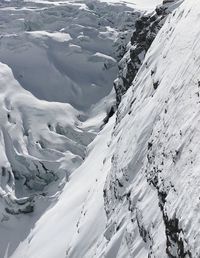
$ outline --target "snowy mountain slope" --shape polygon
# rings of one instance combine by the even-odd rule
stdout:
[[[3,257],[3,252],[11,237],[18,241],[22,240],[13,236],[18,233],[18,227],[24,236],[23,228],[24,220],[21,214],[32,213],[36,214],[35,218],[31,215],[28,220],[32,223],[44,210],[49,205],[56,199],[65,184],[69,179],[70,174],[80,165],[85,157],[86,146],[93,140],[96,134],[95,129],[95,123],[91,129],[79,120],[83,115],[68,104],[52,103],[38,100],[22,88],[14,78],[10,69],[5,64],[0,64],[0,84],[1,108],[0,133],[1,159],[0,202],[1,210],[0,214],[1,226],[1,239],[0,237],[1,248],[0,257]],[[11,240],[10,246],[10,250],[16,245]],[[16,232],[11,236],[10,228]],[[30,229],[30,225],[25,225],[25,232],[26,228]],[[12,215],[20,215],[17,217]]]
[[[154,42],[132,86],[123,99],[118,112],[118,120],[113,137],[116,150],[113,157],[113,165],[105,187],[105,202],[108,219],[108,228],[112,228],[110,240],[106,254],[118,246],[118,257],[200,257],[199,242],[199,177],[198,169],[199,165],[198,148],[199,128],[199,114],[198,110],[199,100],[199,19],[200,7],[197,2],[188,0],[170,16]],[[154,81],[158,82],[158,88],[154,87]]]
[[[91,207],[89,214],[83,212],[82,218],[81,205],[77,205],[81,219],[81,223],[77,225],[77,232],[72,241],[72,247],[66,239],[66,246],[59,257],[79,257],[79,251],[81,246],[81,257],[199,257],[200,253],[199,246],[199,197],[198,190],[199,180],[198,169],[199,159],[198,155],[199,121],[198,117],[199,93],[199,15],[200,11],[198,3],[193,1],[185,1],[169,18],[153,43],[138,74],[131,87],[125,95],[119,107],[118,116],[118,123],[115,125],[111,140],[103,156],[108,159],[103,162],[105,167],[104,172],[109,171],[104,190],[104,199],[107,223],[104,216],[100,216],[102,225],[106,223],[105,228],[98,229],[99,223],[89,224],[97,218],[95,211],[90,218],[94,206],[92,198],[88,198],[84,207]],[[51,246],[44,247],[41,254],[38,245],[48,230],[48,219],[52,222],[53,214],[56,210],[51,209],[48,214],[44,215],[35,228],[29,243],[26,241],[20,245],[13,257],[20,257],[27,252],[34,257],[40,256],[47,257],[56,257],[55,245],[50,253]],[[90,158],[94,150],[96,158],[97,151],[101,154],[96,164],[95,177],[101,177],[99,164],[104,158],[98,148],[97,138],[93,143],[93,149],[82,167],[93,166]],[[109,141],[112,128],[108,124],[99,137],[102,146]],[[93,242],[91,237],[87,238],[89,231],[97,229],[99,236],[98,241]],[[64,193],[57,205],[62,207],[66,201]],[[89,253],[83,249],[78,239],[84,239],[83,247],[90,246]],[[66,226],[66,238],[73,227]],[[159,81],[156,90],[153,85],[154,80]],[[66,216],[65,212],[61,216],[57,215],[59,221]],[[87,177],[80,182],[86,182],[91,176]],[[102,190],[102,184],[100,188],[95,187],[96,191]],[[52,235],[45,241],[50,242]],[[51,235],[58,231],[52,231],[51,225]],[[63,255],[65,249],[67,252],[66,256]],[[67,193],[67,185],[64,192]]]
[[[83,114],[77,111],[69,105],[39,101],[19,86],[7,66],[2,65],[1,85],[11,85],[8,89],[2,86],[2,105],[6,106],[6,112],[2,107],[2,132],[8,131],[13,141],[14,151],[19,152],[18,146],[23,146],[23,156],[28,144],[22,144],[22,130],[18,128],[22,120],[21,116],[26,112],[31,115],[29,124],[33,135],[29,141],[37,146],[37,139],[45,137],[50,145],[54,143],[54,151],[63,154],[59,147],[67,146],[66,153],[70,148],[70,155],[76,155],[80,158],[83,150],[85,160],[78,163],[79,167],[69,174],[68,181],[57,194],[52,196],[58,189],[58,182],[46,186],[48,198],[44,198],[45,202],[36,196],[35,214],[13,216],[6,214],[2,217],[3,241],[5,257],[20,258],[55,258],[104,257],[108,258],[179,257],[200,257],[199,240],[199,157],[198,153],[199,125],[199,114],[198,110],[200,91],[199,64],[199,45],[200,7],[197,1],[185,0],[168,18],[153,42],[131,86],[123,96],[116,115],[111,118],[96,138],[92,141],[102,120],[101,110],[105,100],[103,100],[91,111],[92,117],[87,120],[83,119]],[[37,164],[38,160],[46,165],[46,149],[42,154],[37,150],[26,159],[32,164]],[[68,135],[60,142],[60,134],[66,134],[65,127],[72,132],[73,140],[83,141],[82,148],[75,143],[74,150],[69,143]],[[64,158],[50,164],[57,170],[55,163],[66,170],[70,163]],[[12,193],[12,185],[8,179],[2,188]],[[19,115],[15,126],[11,126],[15,112]],[[9,107],[7,99],[11,96],[14,110]],[[15,229],[13,238],[9,241],[10,228]],[[37,36],[46,37],[49,33],[37,32]],[[16,234],[20,232],[21,238],[16,241]],[[11,129],[20,130],[16,135]],[[96,63],[99,57],[98,53],[94,58]],[[61,169],[61,182],[64,177]],[[26,225],[31,222],[31,229]],[[43,165],[40,172],[43,176]],[[66,117],[70,117],[70,121],[66,121]],[[49,120],[54,121],[49,126]],[[9,156],[7,150],[5,157]],[[47,156],[52,162],[52,157]],[[5,220],[9,219],[10,224]],[[11,109],[11,113],[6,113]]]
[[[115,58],[121,52],[120,43],[129,40],[134,22],[139,13],[122,4],[118,4],[114,7],[97,1],[81,3],[69,2],[62,3],[56,2],[33,3],[21,1],[1,1],[0,14],[1,35],[0,40],[0,60],[11,66],[12,70],[6,65],[0,62],[0,84],[1,108],[0,133],[1,137],[0,146],[1,150],[0,205],[0,257],[10,257],[20,242],[26,239],[34,226],[45,211],[56,204],[65,184],[71,180],[70,176],[81,164],[87,155],[87,146],[93,140],[105,121],[110,117],[106,116],[114,102],[114,90],[107,96],[112,87],[112,82],[117,72],[117,64]],[[84,113],[75,109],[69,104],[39,100],[34,97],[30,92],[34,93],[38,92],[40,99],[46,98],[52,100],[67,101],[84,110],[100,99],[99,103]],[[93,180],[79,194],[87,197],[88,187],[92,186]],[[71,83],[75,85],[73,93],[70,91]],[[75,190],[76,185],[72,179],[72,189]],[[100,196],[103,190],[104,180],[101,185]],[[73,229],[68,239],[74,235]],[[71,223],[70,216],[66,223]],[[63,235],[62,244],[66,241]],[[78,218],[74,215],[73,222]],[[96,236],[103,232],[97,231]],[[115,12],[119,12],[116,18]],[[71,59],[65,59],[67,55]],[[58,251],[63,252],[62,248]],[[101,85],[97,85],[100,81]]]
[[[95,257],[97,241],[97,238],[103,233],[106,221],[106,217],[103,205],[103,195],[102,195],[106,177],[111,165],[110,160],[111,159],[108,146],[115,119],[113,117],[112,119],[103,131],[94,140],[89,147],[88,152],[88,157],[79,169],[74,172],[55,206],[42,216],[24,243],[19,246],[13,257],[50,257]],[[51,246],[47,245],[46,242],[51,242]],[[105,156],[107,156],[107,161],[105,160]]]

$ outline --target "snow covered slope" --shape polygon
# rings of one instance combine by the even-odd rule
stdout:
[[[86,147],[93,139],[96,133],[95,130],[91,130],[80,121],[82,114],[68,104],[50,103],[38,100],[22,88],[14,78],[10,69],[5,64],[0,64],[0,99],[1,105],[0,116],[0,140],[1,156],[0,163],[1,167],[0,188],[0,206],[1,236],[0,241],[1,245],[0,258],[7,244],[11,241],[11,250],[15,247],[15,243],[9,239],[20,240],[19,231],[24,238],[26,227],[30,228],[30,225],[25,225],[26,218],[22,219],[24,214],[35,212],[37,217],[29,218],[29,223],[34,221],[42,212],[56,197],[56,193],[59,194],[71,174],[82,162],[85,156]],[[20,215],[17,217],[12,215]],[[93,129],[96,129],[94,124]],[[14,233],[11,232],[11,227]]]
[[[83,141],[84,161],[80,161],[79,167],[67,176],[68,181],[58,193],[52,196],[59,184],[55,183],[46,186],[48,196],[46,206],[42,201],[37,201],[35,207],[36,211],[26,216],[22,215],[13,216],[6,214],[2,215],[1,228],[5,237],[3,244],[7,246],[6,258],[80,258],[114,258],[173,257],[177,258],[200,257],[200,241],[199,226],[200,222],[199,189],[200,182],[199,171],[199,129],[200,65],[200,42],[199,38],[200,18],[200,6],[197,1],[185,0],[168,18],[147,52],[144,61],[131,86],[123,96],[117,112],[91,142],[97,130],[98,115],[82,122],[84,116],[69,105],[39,101],[19,86],[7,66],[1,64],[1,85],[11,85],[2,89],[2,131],[4,142],[8,131],[12,141],[14,162],[22,161],[16,159],[20,146],[24,146],[23,152],[28,149],[28,144],[21,143],[20,133],[14,134],[11,130],[18,130],[19,124],[24,128],[28,128],[20,121],[28,121],[21,118],[22,114],[31,114],[29,123],[31,135],[30,140],[34,139],[34,160],[28,152],[28,168],[42,163],[38,172],[43,175],[44,166],[48,168],[47,175],[52,173],[45,160],[46,154],[46,142],[49,144],[55,139],[54,151],[61,153],[60,146],[70,147],[64,127],[70,128],[75,141],[78,132],[78,142]],[[12,180],[8,179],[2,188],[9,193],[9,199],[12,203]],[[21,237],[17,242],[15,235],[10,241],[6,238],[13,227],[15,234],[20,232]],[[75,149],[71,148],[70,153],[81,159],[80,147],[75,143]],[[64,166],[69,164],[64,157],[61,162],[51,164],[52,168],[59,164]],[[14,126],[13,121],[15,109],[21,115]],[[43,145],[45,155],[39,156],[37,145],[41,149]],[[43,139],[45,135],[49,141],[40,143],[38,139]],[[5,157],[9,157],[10,149],[4,150]],[[31,230],[24,230],[31,220]],[[40,33],[39,37],[45,37],[49,34]],[[102,101],[95,109],[101,110]],[[12,102],[6,100],[13,94]],[[13,210],[19,205],[15,200]],[[59,139],[61,133],[65,135],[64,139]],[[11,174],[7,168],[6,175]],[[95,62],[99,58],[95,55]],[[71,118],[66,121],[65,117]],[[29,198],[27,201],[32,204]],[[39,131],[35,126],[39,126]],[[6,144],[1,146],[11,146]]]
[[[199,223],[200,219],[199,212],[199,149],[198,145],[199,133],[199,113],[198,109],[199,101],[199,31],[200,21],[199,17],[200,7],[198,2],[187,0],[168,19],[150,49],[140,70],[131,87],[123,99],[118,112],[118,121],[113,134],[114,143],[116,150],[113,157],[113,165],[105,186],[105,205],[108,221],[107,228],[110,228],[109,242],[105,254],[110,257],[111,252],[116,252],[118,257],[200,257]],[[156,81],[158,87],[153,87]]]
[[[94,139],[104,123],[110,116],[106,116],[114,102],[114,90],[107,96],[112,88],[113,80],[117,73],[117,56],[124,50],[120,44],[129,41],[135,18],[141,14],[122,4],[112,5],[95,1],[73,2],[48,2],[0,1],[0,23],[1,27],[0,46],[0,146],[1,150],[0,169],[0,257],[10,256],[22,240],[26,239],[34,225],[46,210],[56,204],[59,197],[66,183],[71,180],[71,175],[83,162],[89,151],[87,147]],[[69,104],[60,103],[61,101],[71,103],[76,107],[88,112],[78,111]],[[60,102],[50,102],[38,99],[56,100]],[[82,177],[87,178],[86,173],[81,173]],[[100,101],[95,107],[90,105],[95,104]],[[82,189],[87,193],[88,188]],[[71,184],[75,187],[73,179]],[[86,194],[80,191],[80,195]],[[68,218],[67,223],[72,222]],[[40,98],[34,97],[32,93]],[[60,252],[64,251],[61,247]]]

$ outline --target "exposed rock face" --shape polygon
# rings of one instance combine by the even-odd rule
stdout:
[[[157,7],[154,13],[141,15],[135,22],[135,30],[131,38],[131,42],[128,48],[129,48],[119,63],[119,74],[118,78],[114,81],[114,86],[116,93],[117,107],[121,101],[122,97],[130,86],[131,86],[132,82],[136,75],[143,62],[145,56],[148,50],[156,36],[158,32],[163,25],[167,16],[180,2],[176,0],[171,0],[169,1],[163,1],[162,5]],[[152,70],[152,75],[154,72]]]

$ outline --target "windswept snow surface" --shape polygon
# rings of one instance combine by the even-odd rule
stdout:
[[[199,132],[200,62],[199,58],[200,52],[199,30],[200,26],[200,6],[198,1],[186,0],[167,19],[163,27],[152,44],[132,85],[124,96],[117,112],[99,132],[106,109],[112,102],[112,94],[104,98],[106,91],[99,96],[100,102],[87,113],[80,112],[68,104],[38,100],[29,92],[25,90],[24,75],[17,77],[15,64],[13,68],[14,77],[8,65],[0,64],[1,118],[1,190],[1,225],[0,236],[2,257],[21,258],[138,258],[149,257],[163,258],[172,257],[200,257],[200,237],[199,230],[200,222],[199,189],[200,182],[199,171]],[[130,8],[125,5],[85,2],[50,2],[38,1],[37,5],[30,1],[14,9],[14,17],[19,12],[20,23],[22,12],[27,12],[34,22],[28,23],[30,30],[23,31],[13,18],[13,25],[2,10],[3,30],[2,58],[13,58],[11,64],[18,60],[19,56],[36,48],[30,56],[32,58],[40,53],[41,59],[54,67],[63,64],[58,73],[69,77],[62,68],[74,61],[63,62],[64,50],[58,58],[49,59],[51,52],[56,56],[60,49],[72,48],[72,56],[81,53],[81,58],[87,56],[87,62],[94,64],[87,67],[78,62],[72,66],[77,67],[79,76],[84,71],[88,80],[89,71],[83,70],[90,67],[91,77],[99,64],[104,66],[102,77],[106,79],[106,72],[114,76],[116,67],[116,57],[110,52],[113,47],[114,38],[119,36],[118,21],[126,16],[123,8]],[[7,46],[12,51],[14,37],[19,44],[18,56],[7,55]],[[65,99],[76,107],[84,95],[73,99],[71,95]],[[94,32],[98,35],[94,44],[89,41]],[[81,103],[86,109],[93,103],[87,99],[87,104]],[[71,20],[61,20],[69,17],[69,12],[74,14]],[[12,11],[12,3],[7,3],[7,10]],[[106,44],[97,44],[102,36]],[[57,28],[59,20],[63,29]],[[65,37],[59,37],[60,33],[65,33]],[[62,18],[55,20],[55,14]],[[74,30],[65,29],[70,25]],[[97,14],[101,14],[95,24]],[[37,27],[40,20],[42,27]],[[87,88],[85,97],[90,91]],[[111,16],[113,8],[117,8]],[[15,24],[15,32],[11,30]],[[38,90],[46,89],[40,86]],[[92,85],[97,85],[97,80]],[[79,79],[76,73],[75,79]],[[56,48],[54,52],[52,46]]]
[[[116,40],[121,32],[129,25],[133,29],[136,13],[134,13],[132,8],[122,3],[113,5],[105,2],[93,1],[86,0],[84,1],[0,1],[0,22],[1,26],[0,35],[0,60],[10,66],[16,79],[25,89],[29,91],[38,98],[43,100],[63,102],[72,104],[76,108],[83,110],[88,109],[90,106],[109,94],[112,88],[117,72],[117,66],[115,48]],[[98,63],[95,58],[98,53]]]
[[[131,87],[125,95],[119,107],[116,125],[114,117],[88,148],[88,156],[85,161],[71,177],[71,181],[65,187],[56,205],[43,215],[37,223],[27,239],[19,245],[12,257],[17,258],[29,257],[33,258],[40,257],[54,258],[59,257],[105,257],[109,258],[122,257],[138,258],[151,256],[156,258],[165,257],[200,257],[199,218],[199,142],[199,66],[199,33],[200,21],[199,17],[200,9],[198,2],[186,0],[167,20],[151,47],[140,70]],[[72,183],[74,179],[76,188],[72,191]],[[153,86],[158,82],[158,87]],[[88,176],[83,176],[82,172]]]
[[[108,129],[90,145],[102,127],[103,121],[114,102],[114,94],[112,90],[113,81],[117,74],[117,63],[118,55],[121,51],[121,41],[126,45],[130,38],[135,20],[141,13],[123,4],[112,5],[95,1],[0,1],[0,155],[0,258],[14,256],[19,252],[20,257],[65,257],[66,252],[79,256],[90,251],[92,256],[96,249],[90,249],[91,243],[88,238],[95,243],[98,236],[103,233],[106,218],[103,206],[103,188],[110,163],[107,164],[107,170],[103,171],[102,166],[114,122],[114,117]],[[36,225],[40,225],[39,217],[47,222],[43,235],[45,243],[43,247],[36,240],[35,244],[38,249],[38,253],[23,249],[23,241],[31,243],[31,238],[35,236]],[[87,226],[79,236],[86,212],[91,219],[90,224],[92,228],[92,221],[99,219],[99,224],[91,231]],[[53,226],[51,243],[54,242],[54,253],[48,246],[46,237],[51,235],[48,231],[51,221]],[[47,213],[54,216],[47,219],[42,215]],[[78,241],[82,249],[74,248]],[[87,163],[81,166],[87,156]],[[66,206],[62,204],[61,200],[66,201]],[[20,245],[19,249],[13,254],[14,250]],[[88,166],[94,160],[94,166]],[[97,152],[102,154],[95,157]],[[61,224],[56,224],[59,219]],[[64,217],[60,218],[61,213]]]

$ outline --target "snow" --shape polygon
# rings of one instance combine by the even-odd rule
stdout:
[[[78,190],[86,175],[80,167],[81,180],[76,182],[78,175],[74,179],[70,176],[75,169],[80,166],[84,159],[87,151],[89,154],[90,150],[85,148],[95,137],[106,115],[106,109],[112,105],[107,102],[112,102],[112,95],[107,101],[106,97],[99,105],[101,112],[99,108],[92,110],[87,120],[87,113],[79,112],[68,104],[42,101],[37,99],[30,93],[23,89],[15,79],[9,67],[1,63],[0,68],[1,115],[0,119],[1,159],[1,166],[2,172],[0,180],[1,209],[0,217],[1,223],[1,233],[0,241],[1,245],[0,254],[2,258],[6,250],[8,258],[20,242],[26,238],[34,224],[49,206],[58,205],[59,197],[63,190],[64,185],[69,181],[72,186],[67,189],[67,196],[72,196],[73,186]],[[91,172],[85,167],[87,173],[92,173],[91,182],[88,183],[83,190],[74,195],[74,199],[68,203],[66,208],[74,203],[75,207],[77,203],[83,204],[83,196],[87,196],[88,190],[95,181],[93,171],[99,172],[93,167]],[[19,213],[30,204],[29,194],[33,197],[34,214],[24,215]],[[16,217],[5,213],[4,207],[8,208],[13,213],[19,214]],[[107,147],[106,143],[102,146],[98,144],[103,156]],[[80,201],[75,202],[77,194],[81,197]],[[69,215],[76,220],[76,213]],[[97,159],[100,167],[103,161]],[[14,181],[14,174],[19,179]],[[23,185],[26,180],[28,188]],[[98,191],[98,195],[102,198],[101,192]],[[63,236],[63,248],[64,248],[65,239]],[[66,223],[71,223],[70,218]],[[56,228],[58,224],[53,224]],[[59,250],[64,253],[64,249]],[[105,137],[105,142],[107,141],[107,137]],[[60,220],[62,229],[62,220]]]
[[[200,183],[199,170],[199,97],[200,71],[199,48],[200,5],[197,1],[185,0],[183,4],[169,16],[150,48],[140,69],[132,85],[124,96],[116,114],[111,117],[105,126],[102,122],[114,102],[114,95],[111,82],[117,71],[117,58],[113,53],[114,38],[120,35],[119,26],[123,27],[124,11],[129,18],[130,9],[127,5],[101,2],[95,6],[90,2],[54,2],[39,1],[37,8],[45,6],[45,10],[33,13],[31,24],[32,31],[22,31],[20,17],[27,17],[26,11],[18,12],[16,19],[9,20],[10,10],[6,13],[2,12],[3,27],[0,51],[0,60],[4,60],[11,66],[12,70],[5,64],[0,63],[0,148],[1,152],[0,205],[0,257],[21,258],[75,258],[79,257],[88,258],[126,258],[131,257],[138,258],[150,256],[158,258],[200,256],[199,213],[199,187]],[[67,88],[66,96],[64,89],[66,82],[74,83],[74,92]],[[24,214],[19,212],[29,210],[32,204],[35,212]],[[147,2],[143,1],[141,6],[152,9]],[[113,8],[118,11],[117,19],[112,12]],[[12,213],[18,213],[13,215],[4,211],[5,206]],[[26,67],[30,68],[22,74],[20,69]],[[107,20],[108,16],[112,18],[113,25]],[[57,83],[56,90],[54,85],[49,82]],[[30,188],[24,187],[25,182]],[[20,25],[14,25],[17,20]],[[94,14],[96,12],[104,18]],[[153,87],[156,82],[158,87]]]
[[[94,243],[104,229],[105,215],[102,192],[107,172],[102,173],[102,178],[96,179],[98,171],[102,169],[102,158],[107,150],[107,141],[113,129],[105,130],[107,137],[103,136],[95,141],[91,147],[87,148],[101,129],[105,118],[114,102],[113,81],[117,73],[117,63],[115,57],[113,45],[121,31],[118,25],[127,21],[132,9],[123,5],[117,6],[118,18],[112,13],[111,22],[107,18],[113,8],[104,3],[97,2],[97,8],[102,17],[98,16],[91,5],[73,2],[45,2],[41,3],[14,1],[10,2],[1,2],[0,11],[1,26],[0,47],[0,135],[1,165],[0,188],[0,247],[0,257],[10,257],[20,243],[27,240],[37,246],[41,242],[40,238],[35,238],[35,226],[40,225],[39,218],[50,213],[54,215],[53,207],[61,207],[60,213],[52,216],[52,234],[57,229],[56,218],[60,219],[60,231],[63,227],[63,220],[59,216],[65,214],[67,209],[74,205],[74,212],[70,213],[66,223],[66,228],[72,226],[68,238],[68,246],[65,237],[65,230],[55,244],[60,248],[53,251],[46,246],[37,250],[55,256],[58,252],[65,254],[72,240],[72,246],[71,253],[76,252],[73,247],[77,241],[81,242],[89,228],[86,226],[80,238],[74,230],[80,215],[80,209],[87,209],[91,219],[90,223],[99,218],[99,227],[90,232]],[[102,152],[102,156],[96,157],[96,166],[89,169],[86,164],[80,170],[73,174],[92,150],[96,142],[97,145],[90,160],[94,160],[96,151]],[[89,249],[89,235],[85,242],[83,252],[96,252]],[[73,189],[80,188],[82,180],[89,181],[77,194]],[[63,207],[63,195],[65,191],[69,201]],[[85,197],[89,199],[88,207],[83,207]],[[49,226],[47,222],[46,229],[40,229],[51,236],[48,231]],[[96,219],[91,207],[96,206]],[[93,182],[100,187],[101,191],[93,187]],[[114,125],[114,117],[112,123],[109,128]],[[88,174],[91,180],[86,180]],[[74,200],[68,197],[74,195]],[[100,199],[98,204],[95,198]],[[64,186],[69,185],[69,190]]]
[[[71,177],[58,201],[55,206],[43,215],[25,242],[20,245],[14,256],[23,258],[26,257],[34,258],[39,257],[47,257],[51,258],[56,257],[65,257],[66,253],[70,257],[87,257],[86,253],[91,245],[95,243],[99,235],[103,232],[106,221],[105,212],[103,208],[103,197],[102,193],[107,173],[110,168],[110,154],[108,154],[108,161],[103,163],[105,157],[108,150],[108,143],[110,139],[113,125],[114,125],[115,118],[113,117],[109,124],[92,143],[89,147],[87,161],[82,164]],[[47,245],[46,242],[51,242],[51,246]],[[99,156],[95,154],[99,152]]]
[[[145,10],[154,10],[156,6],[162,3],[162,0],[99,0],[102,2],[106,2],[112,4],[117,4],[122,3],[133,8],[135,8]],[[52,5],[57,5],[66,4],[66,2],[76,3],[77,2],[79,4],[82,2],[84,2],[84,0],[76,1],[76,0],[66,1],[57,1],[39,0],[26,0],[23,2],[32,2],[36,3]],[[84,5],[83,3],[82,8]]]
[[[12,167],[15,169],[15,174],[20,173],[23,179],[31,177],[31,173],[35,173],[35,166],[39,166],[39,162],[43,162],[49,168],[57,170],[59,177],[64,179],[67,175],[65,171],[66,167],[58,168],[65,163],[61,161],[64,156],[68,161],[75,159],[81,163],[81,158],[77,154],[73,143],[66,137],[62,137],[58,134],[54,134],[48,129],[47,125],[53,121],[53,117],[57,116],[57,122],[64,126],[71,127],[72,131],[74,127],[73,123],[76,119],[77,112],[69,105],[65,104],[61,105],[57,103],[51,104],[37,100],[31,94],[24,90],[20,86],[13,77],[11,70],[5,65],[1,63],[0,70],[1,114],[1,164],[2,175],[1,178],[1,196],[3,196],[3,203],[1,199],[1,208],[2,204],[11,206],[11,209],[15,209],[15,203],[24,202],[26,194],[21,187],[21,180],[14,182],[13,179]],[[26,233],[23,229],[32,224],[28,225],[26,221],[30,218],[21,221],[5,215],[4,209],[1,209],[1,219],[3,224],[8,220],[9,224],[2,225],[1,232],[1,257],[4,249],[13,237],[13,242],[9,244],[11,250],[16,244]],[[15,227],[21,226],[11,235],[6,233],[18,222]],[[63,117],[68,117],[68,121],[63,124]],[[38,182],[37,187],[43,187],[43,182]],[[67,155],[69,150],[72,151],[71,155]],[[4,197],[7,202],[4,204]],[[39,195],[35,199],[40,199]],[[23,206],[19,208],[23,209]]]
[[[42,100],[62,102],[69,103],[80,110],[87,110],[94,104],[109,94],[113,86],[113,82],[117,73],[117,65],[113,46],[116,40],[123,29],[119,27],[128,21],[133,9],[125,5],[121,4],[115,6],[97,1],[87,1],[83,2],[75,1],[27,1],[23,2],[17,1],[2,4],[0,7],[1,27],[1,37],[0,60],[9,65],[20,85],[37,97]],[[98,63],[96,61],[98,54]]]
[[[56,41],[61,42],[67,42],[73,39],[71,38],[70,34],[59,32],[54,32],[50,33],[45,31],[34,31],[32,32],[27,32],[31,35],[36,38],[51,38]]]
[[[120,0],[122,1],[118,0],[110,0],[105,2],[116,3],[114,4],[119,3],[123,3],[130,7],[139,9],[148,11],[153,10],[155,10],[156,6],[162,3],[164,1],[160,0]],[[106,0],[102,0],[100,1],[104,1]]]
[[[115,149],[112,169],[109,175],[106,188],[109,195],[106,201],[106,209],[109,213],[107,226],[118,225],[123,221],[123,225],[120,229],[125,227],[125,232],[117,246],[124,250],[129,246],[132,257],[146,257],[145,252],[151,253],[155,257],[169,257],[169,253],[175,257],[183,257],[180,246],[173,237],[177,236],[182,239],[185,253],[199,257],[200,253],[199,246],[199,235],[196,230],[199,226],[199,203],[198,196],[199,176],[197,172],[199,161],[197,148],[199,135],[198,101],[199,61],[198,57],[199,51],[199,3],[192,1],[186,1],[172,16],[171,14],[152,45],[138,74],[132,86],[124,97],[119,109],[118,121],[113,134]],[[104,252],[110,254],[110,247],[116,246],[116,238],[120,238],[118,231],[114,231],[111,238],[108,249]],[[169,225],[176,218],[178,222],[178,227],[171,233]],[[159,83],[158,89],[154,89],[153,84],[157,80]],[[171,240],[171,248],[165,244]],[[140,227],[141,233],[137,232]],[[117,183],[119,179],[120,188]],[[151,147],[147,146],[152,143]]]

